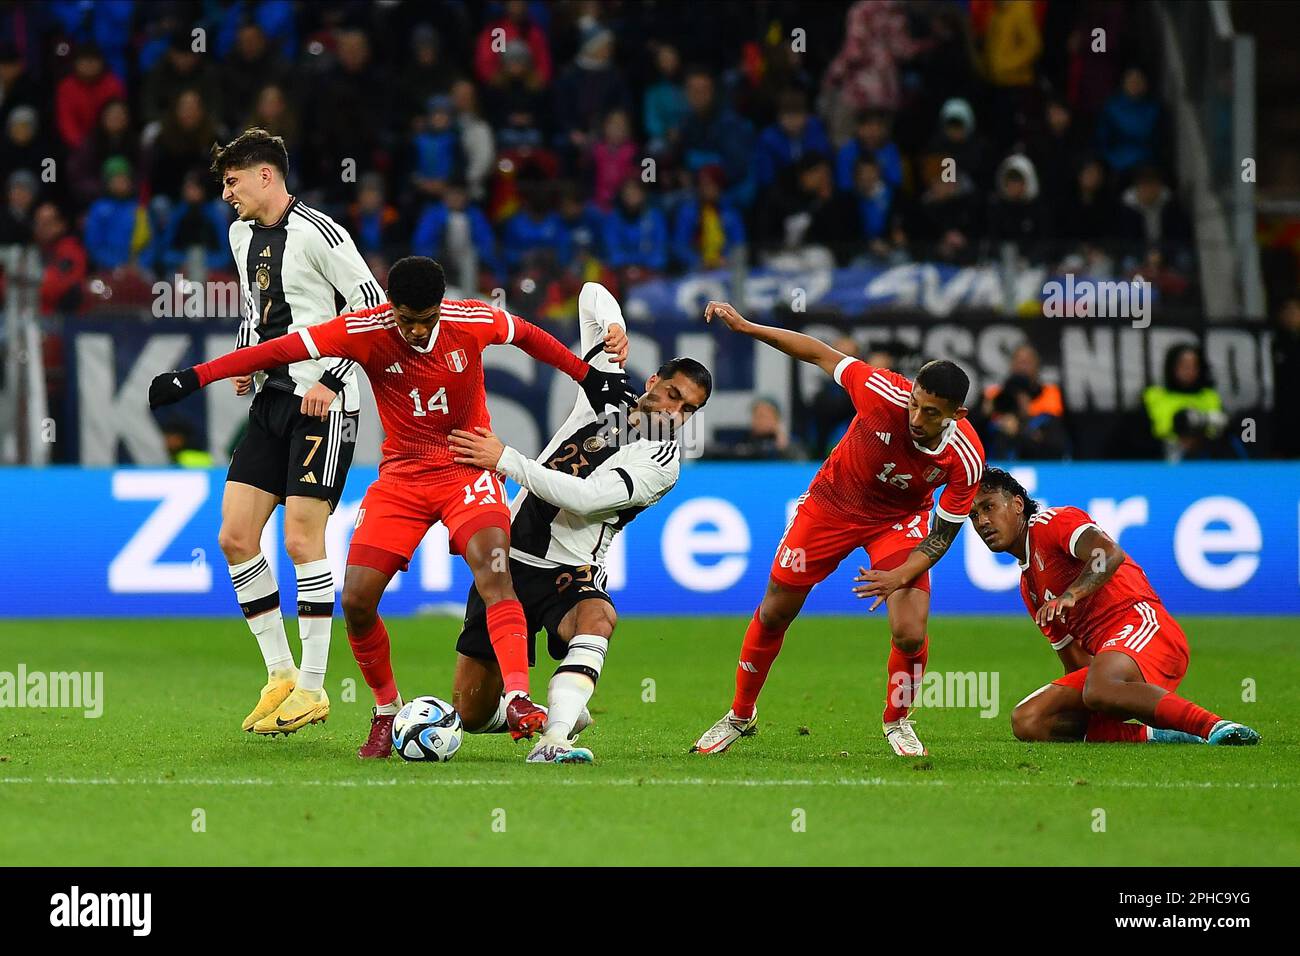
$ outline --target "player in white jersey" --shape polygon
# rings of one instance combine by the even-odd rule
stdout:
[[[336,592],[325,548],[325,526],[341,495],[355,445],[359,405],[356,364],[343,358],[301,361],[233,381],[239,396],[255,389],[246,433],[233,453],[224,490],[219,544],[227,560],[238,602],[260,647],[269,676],[256,706],[243,721],[243,730],[263,734],[290,733],[329,716],[329,700],[323,688]],[[375,307],[386,298],[345,229],[288,193],[285,184],[288,160],[283,140],[255,127],[213,152],[212,172],[222,181],[222,199],[231,204],[239,218],[230,227],[229,239],[240,280],[245,315],[236,345],[244,347],[327,321],[341,313]],[[280,502],[285,505],[284,544],[296,570],[301,667],[295,666],[281,615],[279,589],[260,545],[262,530]]]
[[[530,662],[535,662],[534,636],[545,628],[550,655],[560,662],[548,687],[549,722],[527,761],[546,763],[591,762],[592,753],[571,740],[591,721],[586,706],[594,691],[616,622],[614,602],[605,590],[605,556],[615,535],[638,514],[661,499],[676,483],[680,470],[679,433],[686,420],[707,402],[713,384],[709,371],[692,358],[670,360],[646,381],[646,391],[631,410],[598,417],[580,394],[572,412],[535,461],[502,444],[489,430],[452,431],[449,440],[459,462],[501,472],[522,486],[512,505],[510,572],[528,622]],[[488,636],[484,603],[471,588],[458,653],[452,700],[469,733],[490,733],[505,730],[501,677]],[[627,340],[621,308],[604,286],[588,282],[579,293],[582,356],[601,371],[615,371],[626,360]]]

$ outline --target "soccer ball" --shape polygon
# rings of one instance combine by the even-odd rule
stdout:
[[[394,747],[403,759],[410,761],[426,761],[445,762],[452,758],[461,745],[463,734],[461,718],[451,705],[434,696],[422,696],[407,702],[394,719],[392,727],[392,741]]]

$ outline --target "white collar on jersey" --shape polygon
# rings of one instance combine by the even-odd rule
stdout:
[[[936,456],[942,453],[956,431],[959,423],[957,419],[952,419],[941,434],[941,438],[939,444],[932,450],[924,447],[913,439],[913,444],[916,449],[928,455]]]
[[[1022,572],[1028,570],[1030,559],[1030,534],[1031,522],[1026,521],[1026,529],[1024,537],[1024,545],[1025,557],[1024,561],[1017,561]]]
[[[408,342],[406,344],[415,351],[421,354],[429,354],[438,338],[439,331],[441,327],[441,319],[434,327],[427,344],[424,348],[419,348],[412,345]]]

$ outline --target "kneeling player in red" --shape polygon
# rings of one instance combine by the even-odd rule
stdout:
[[[353,652],[377,703],[368,739],[359,756],[388,757],[392,720],[402,703],[391,668],[388,635],[377,607],[391,576],[404,569],[427,530],[439,520],[448,528],[452,552],[463,555],[486,605],[487,630],[503,676],[508,725],[513,737],[531,737],[545,725],[546,713],[529,699],[526,617],[515,593],[509,570],[509,511],[502,480],[493,472],[456,463],[447,438],[452,429],[489,428],[481,353],[487,345],[511,343],[578,380],[597,413],[621,401],[634,402],[623,376],[593,369],[549,334],[506,311],[475,300],[444,300],[445,280],[440,264],[425,257],[406,257],[391,266],[387,302],[238,351],[193,368],[156,376],[150,388],[150,407],[175,402],[211,382],[324,355],[351,359],[364,369],[371,383],[385,435],[379,476],[363,498],[351,544],[341,602]]]
[[[1033,693],[1015,708],[1011,722],[1018,739],[1029,741],[1165,742],[1253,745],[1261,739],[1254,729],[1222,718],[1174,693],[1187,671],[1189,653],[1186,636],[1155,593],[1141,568],[1082,509],[1066,506],[1042,510],[1013,476],[999,468],[986,468],[970,512],[974,529],[992,551],[1013,553],[1021,567],[1021,593],[1027,609],[1062,660],[1067,675]]]

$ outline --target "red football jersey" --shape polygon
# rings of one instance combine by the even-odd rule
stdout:
[[[1075,507],[1048,508],[1030,517],[1028,525],[1026,547],[1027,561],[1021,564],[1021,595],[1031,616],[1035,616],[1039,607],[1065,591],[1092,558],[1079,559],[1073,555],[1079,537],[1086,529],[1098,527],[1087,512]],[[1140,566],[1129,557],[1100,589],[1079,601],[1068,612],[1065,626],[1057,619],[1042,629],[1054,648],[1059,649],[1077,639],[1089,653],[1095,653],[1105,639],[1113,635],[1120,619],[1141,601],[1160,603],[1158,598]]]
[[[939,499],[938,514],[946,520],[959,523],[967,520],[984,466],[984,450],[976,432],[966,418],[951,424],[936,450],[925,449],[913,441],[908,421],[908,404],[913,383],[904,376],[848,358],[835,371],[835,381],[843,386],[853,401],[857,414],[808,487],[811,500],[853,522],[867,524],[898,521],[932,509],[935,487],[945,486]]]
[[[454,463],[447,436],[454,429],[471,430],[477,426],[490,427],[481,351],[489,345],[511,343],[515,333],[515,319],[509,312],[478,300],[442,300],[440,318],[425,350],[417,350],[403,339],[388,304],[339,317],[299,332],[313,357],[336,356],[352,359],[364,368],[373,391],[385,436],[380,474],[424,475],[436,469],[440,481],[474,480],[482,470]]]

